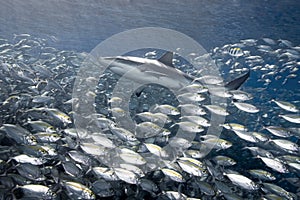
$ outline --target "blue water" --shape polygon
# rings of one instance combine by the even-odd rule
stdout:
[[[11,38],[13,34],[26,33],[43,38],[51,38],[53,42],[52,46],[61,49],[90,52],[97,44],[116,33],[135,28],[152,26],[168,28],[179,31],[193,38],[202,45],[207,51],[214,47],[237,42],[241,39],[250,38],[258,39],[264,37],[269,37],[275,39],[288,39],[296,45],[300,43],[300,39],[299,35],[300,29],[300,1],[296,0],[286,0],[282,1],[272,0],[256,0],[252,1],[234,0],[211,0],[207,1],[185,0],[164,1],[152,0],[154,1],[142,0],[122,0],[118,1],[90,0],[87,1],[77,0],[70,1],[66,0],[29,0],[25,1],[21,0],[1,1],[0,12],[0,36],[7,38]]]
[[[208,51],[216,47],[220,47],[224,45],[237,43],[241,40],[251,38],[259,40],[266,37],[276,40],[281,39],[286,39],[292,42],[295,47],[300,45],[300,0],[294,0],[254,0],[250,1],[242,0],[209,0],[205,1],[187,0],[160,1],[156,0],[123,0],[115,1],[93,0],[25,0],[2,0],[0,7],[0,38],[12,39],[15,34],[27,33],[38,38],[43,38],[47,40],[48,46],[52,46],[61,50],[72,50],[78,52],[89,52],[96,47],[99,43],[113,35],[131,29],[145,27],[160,27],[172,29],[183,33],[194,39]],[[250,103],[255,104],[261,111],[261,115],[266,114],[272,115],[272,117],[261,118],[251,117],[247,114],[236,111],[232,117],[233,121],[249,124],[253,130],[261,131],[264,125],[280,125],[284,127],[299,127],[299,125],[292,124],[281,119],[276,115],[284,113],[279,108],[274,109],[274,104],[269,101],[274,98],[281,100],[290,101],[299,105],[299,89],[295,86],[299,85],[299,70],[297,78],[288,80],[287,84],[282,84],[284,77],[289,74],[279,74],[285,76],[277,82],[271,77],[272,83],[266,86],[257,80],[261,77],[260,72],[253,71],[243,89],[256,97]],[[278,57],[274,56],[274,60],[265,54],[253,50],[252,55],[260,55],[267,61],[263,64],[275,64],[282,67]],[[247,166],[249,160],[241,160],[239,167]],[[239,146],[240,139],[234,144]],[[261,93],[258,88],[265,88]],[[242,62],[243,57],[236,61]],[[230,155],[237,155],[234,151]],[[294,187],[289,190],[295,192]],[[236,137],[231,133],[230,137]],[[247,144],[243,141],[242,145]]]

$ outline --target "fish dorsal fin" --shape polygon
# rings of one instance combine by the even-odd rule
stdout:
[[[173,62],[172,64],[173,56],[173,52],[167,51],[169,52],[167,52],[159,59],[157,60],[160,62],[168,66],[174,67]]]

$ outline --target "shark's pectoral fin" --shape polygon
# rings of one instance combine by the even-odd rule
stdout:
[[[172,60],[173,60],[173,56],[174,56],[173,52],[167,51],[169,52],[167,52],[159,59],[157,60],[160,62],[168,66],[173,67],[174,67]]]
[[[247,80],[250,75],[250,69],[248,72],[233,80],[227,83],[225,86],[228,90],[236,90]]]

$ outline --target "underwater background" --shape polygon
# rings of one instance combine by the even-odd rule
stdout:
[[[122,1],[38,0],[12,0],[1,2],[0,11],[0,84],[1,88],[0,123],[0,199],[98,199],[187,199],[187,196],[199,199],[300,199],[300,129],[299,120],[300,98],[300,80],[299,76],[300,56],[300,2],[296,0],[262,0],[246,1],[242,0],[180,1],[166,1],[126,0]],[[220,138],[230,142],[230,148],[215,149],[205,157],[179,155],[198,159],[203,162],[203,166],[195,166],[206,171],[198,177],[192,172],[195,162],[178,160],[176,166],[168,166],[172,171],[154,170],[145,174],[133,174],[120,167],[114,171],[108,167],[103,172],[99,167],[106,167],[94,153],[100,149],[89,146],[95,138],[80,136],[74,130],[72,104],[74,100],[72,93],[76,75],[86,55],[90,52],[101,42],[113,35],[131,29],[145,27],[161,27],[178,31],[192,38],[204,47],[218,67],[226,83],[250,70],[250,76],[240,89],[250,98],[244,101],[247,105],[238,106],[244,100],[228,97],[226,123],[236,123],[224,127]],[[133,144],[120,136],[116,128],[111,126],[114,120],[109,105],[112,90],[119,78],[108,71],[100,80],[96,92],[87,95],[96,96],[96,109],[99,115],[96,121],[91,120],[89,125],[95,123],[101,130],[100,141],[106,135],[109,145],[118,145],[139,153],[151,151],[141,144]],[[151,111],[150,107],[156,104],[172,105],[178,109],[180,102],[166,89],[154,85],[146,88],[140,96],[132,96],[130,107],[131,117],[141,124],[145,119],[134,116],[147,111]],[[160,50],[146,49],[130,53],[131,56],[158,59],[166,52]],[[179,57],[174,58],[175,67],[186,73],[198,76],[200,73]],[[206,100],[202,101],[204,116],[208,119],[216,110],[204,109],[209,102],[209,94],[204,93]],[[196,53],[190,57],[197,62],[197,69],[206,66],[205,57]],[[139,139],[141,143],[155,143],[163,147],[165,135],[153,140]],[[178,117],[171,115],[169,125],[163,127],[173,133]],[[201,144],[210,139],[201,134],[189,150],[197,150],[197,144]],[[245,125],[244,130],[263,134],[249,137],[239,132],[241,127],[235,124]],[[249,173],[250,169],[260,169],[272,175]],[[258,112],[252,113],[250,105],[254,105]],[[275,165],[268,158],[279,161]],[[40,119],[49,124],[40,124]],[[37,137],[32,143],[31,136]],[[237,181],[245,177],[250,179]],[[158,109],[159,113],[168,114]]]
[[[53,45],[62,49],[90,52],[97,44],[114,34],[130,29],[142,27],[159,27],[172,29],[183,33],[191,37],[197,41],[208,51],[213,48],[219,46],[229,43],[237,43],[240,39],[253,38],[258,39],[264,37],[268,37],[274,39],[288,39],[294,43],[299,45],[299,32],[300,28],[299,19],[300,13],[298,0],[289,0],[279,1],[263,0],[245,1],[241,0],[183,1],[145,1],[147,0],[133,1],[128,0],[122,1],[94,1],[90,0],[84,2],[77,0],[70,1],[64,0],[39,1],[33,0],[26,1],[16,0],[10,1],[2,1],[0,11],[1,28],[0,33],[2,37],[9,38],[15,33],[26,33],[43,38],[50,37],[55,37],[58,42]]]

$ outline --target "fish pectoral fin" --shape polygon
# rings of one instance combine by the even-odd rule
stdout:
[[[167,51],[169,52],[167,52],[159,59],[157,60],[160,62],[168,66],[173,67],[174,67],[172,60],[173,60],[173,56],[174,56],[173,52]]]

